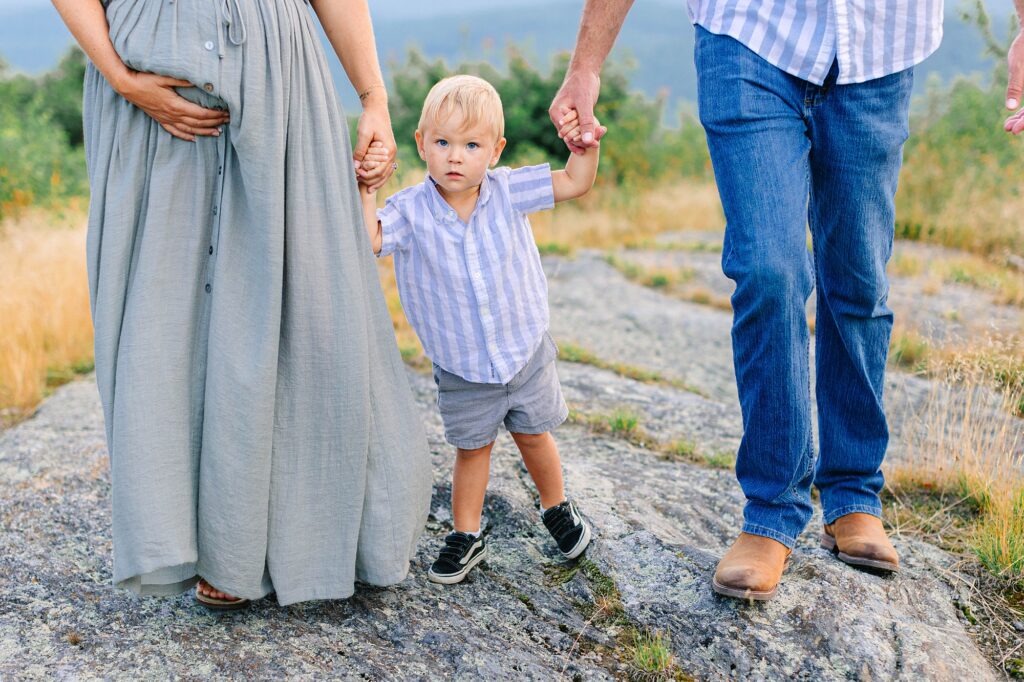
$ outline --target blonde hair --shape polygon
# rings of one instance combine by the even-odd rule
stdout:
[[[425,124],[434,123],[447,119],[457,112],[462,114],[464,121],[464,127],[473,127],[482,123],[495,132],[497,140],[502,138],[504,130],[504,121],[502,104],[499,95],[492,85],[479,77],[468,75],[455,75],[441,80],[432,87],[424,101],[418,126],[419,131],[424,131]]]

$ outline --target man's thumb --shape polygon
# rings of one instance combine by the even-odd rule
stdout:
[[[1024,66],[1018,59],[1016,63],[1010,63],[1009,81],[1006,96],[1006,105],[1007,109],[1015,110],[1020,106],[1022,94],[1022,90],[1024,90]]]
[[[581,139],[584,144],[588,144],[593,142],[595,138],[595,134],[596,122],[592,111],[585,111],[580,109],[578,111],[581,133]]]

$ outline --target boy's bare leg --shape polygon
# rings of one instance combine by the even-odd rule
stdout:
[[[563,474],[557,444],[550,432],[540,434],[515,433],[511,434],[519,449],[527,469],[539,491],[541,506],[546,509],[557,505],[565,500]]]
[[[480,531],[480,521],[485,494],[489,477],[490,456],[494,441],[480,448],[469,450],[458,448],[454,467],[451,499],[454,530],[467,533],[475,533]]]

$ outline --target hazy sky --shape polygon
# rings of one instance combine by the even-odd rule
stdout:
[[[420,0],[369,0],[373,15],[383,17],[398,17],[433,16],[467,10],[467,0],[431,0],[427,3]],[[473,0],[470,6],[475,10],[493,7],[502,7],[537,4],[543,4],[546,0]],[[49,0],[0,0],[0,13],[27,7],[41,7],[51,4]],[[554,0],[560,2],[574,2],[582,7],[582,0]],[[679,0],[680,4],[685,0]]]

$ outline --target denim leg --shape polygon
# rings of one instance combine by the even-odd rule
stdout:
[[[778,70],[730,37],[712,34],[698,26],[696,49],[699,109],[727,222],[722,269],[736,284],[732,337],[735,368],[744,427],[735,470],[746,499],[743,531],[776,539],[791,548],[811,516],[810,488],[813,471],[809,376],[809,332],[804,309],[814,283],[806,236],[810,141],[802,109],[806,83]]]
[[[890,438],[882,402],[885,368],[894,315],[887,305],[888,283],[885,269],[892,252],[894,229],[894,199],[904,143],[908,133],[908,108],[913,75],[909,70],[864,83],[835,86],[823,94],[810,116],[811,146],[811,191],[809,211],[817,276],[816,377],[820,453],[815,474],[815,485],[819,489],[826,523],[851,512],[882,513],[878,495],[884,482],[880,468]]]

